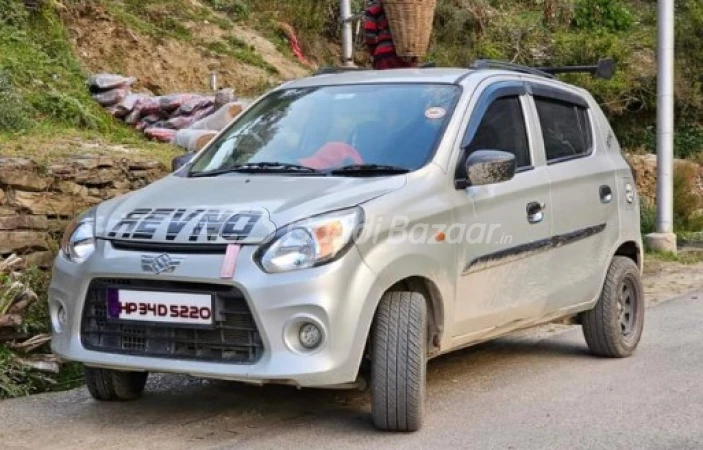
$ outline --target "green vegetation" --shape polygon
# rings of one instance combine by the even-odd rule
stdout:
[[[619,0],[579,0],[576,5],[574,13],[573,23],[576,28],[594,30],[627,31],[634,25],[634,18],[632,12]]]
[[[246,20],[251,15],[251,8],[247,1],[241,0],[206,0],[206,3],[212,7],[216,11],[221,12],[226,14],[235,21]]]
[[[647,255],[659,261],[666,262],[672,262],[687,265],[691,265],[703,263],[703,251],[688,251],[675,254],[670,252],[651,252]]]
[[[703,230],[703,200],[697,192],[696,185],[698,181],[698,167],[692,164],[676,164],[674,174],[674,227],[680,239],[687,237],[695,239]],[[653,205],[649,205],[646,201],[642,200],[640,205],[641,209],[641,233],[645,235],[656,231],[656,211]]]
[[[657,227],[657,215],[656,208],[652,205],[650,205],[642,199],[640,201],[641,230],[642,235],[646,235],[655,232]]]
[[[0,0],[0,104],[3,110],[0,120],[0,132],[15,132],[26,129],[39,120],[66,127],[97,130],[109,133],[117,126],[90,97],[85,87],[84,76],[68,42],[65,29],[51,7],[47,5],[33,13],[24,8],[20,1]],[[8,120],[8,116],[14,117],[14,121]]]
[[[675,168],[674,177],[674,227],[677,233],[694,232],[698,232],[703,231],[703,200],[696,192],[695,186],[698,180],[698,168],[693,165],[679,165]]]

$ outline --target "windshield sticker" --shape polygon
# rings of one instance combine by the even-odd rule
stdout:
[[[431,107],[426,110],[425,113],[426,118],[430,119],[435,120],[443,118],[446,114],[446,110],[444,108],[440,107]]]

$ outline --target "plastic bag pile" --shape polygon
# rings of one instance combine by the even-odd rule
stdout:
[[[135,78],[112,74],[96,74],[89,78],[88,85],[94,99],[104,107],[114,117],[143,132],[149,138],[163,142],[171,142],[189,151],[197,151],[204,147],[217,133],[231,122],[244,109],[245,103],[238,102],[233,89],[224,89],[213,95],[186,93],[157,96],[131,92],[132,85],[136,82]]]

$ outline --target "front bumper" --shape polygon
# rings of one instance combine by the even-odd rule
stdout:
[[[254,246],[245,246],[240,250],[234,279],[219,279],[224,255],[202,254],[176,255],[185,259],[173,274],[156,275],[144,273],[141,268],[141,255],[159,256],[158,253],[118,250],[106,241],[99,240],[94,254],[84,264],[76,265],[59,256],[55,263],[49,295],[49,303],[53,329],[52,349],[59,357],[97,367],[142,371],[183,373],[195,376],[258,383],[282,383],[308,387],[336,386],[351,383],[356,380],[367,337],[380,294],[374,291],[374,273],[364,264],[355,246],[339,261],[321,267],[280,274],[265,274],[253,261]],[[263,345],[263,353],[255,363],[237,364],[129,355],[90,350],[84,347],[81,338],[81,324],[86,296],[92,279],[116,279],[172,281],[230,286],[240,290],[255,320]],[[323,343],[313,351],[307,351],[296,345],[297,329],[305,320],[315,323],[323,330]],[[65,309],[66,319],[63,325],[58,321],[59,306]]]

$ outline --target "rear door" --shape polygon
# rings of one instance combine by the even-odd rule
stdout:
[[[547,163],[546,170],[551,186],[551,209],[553,224],[553,249],[550,253],[550,264],[552,275],[548,308],[550,312],[573,307],[593,301],[600,293],[603,268],[609,262],[612,242],[618,237],[618,203],[615,199],[617,188],[613,163],[600,136],[596,131],[594,116],[586,99],[576,92],[544,84],[530,84],[530,88],[533,107]]]

